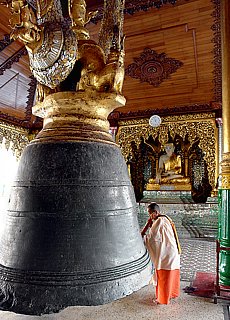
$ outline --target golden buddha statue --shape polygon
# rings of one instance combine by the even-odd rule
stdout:
[[[173,143],[165,143],[165,150],[166,154],[160,156],[159,163],[156,174],[156,178],[150,178],[146,187],[147,190],[159,190],[162,184],[166,185],[170,184],[171,185],[180,185],[174,189],[181,190],[190,190],[190,177],[185,177],[182,173],[182,167],[181,156],[174,153],[175,147]]]

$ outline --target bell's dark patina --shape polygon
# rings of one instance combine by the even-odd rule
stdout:
[[[121,93],[124,77],[124,38],[122,33],[124,6],[125,0],[104,0],[104,16],[99,34],[101,46],[89,39],[89,34],[85,27],[90,15],[86,14],[86,2],[82,0],[58,1],[37,1],[12,1],[12,11],[14,19],[11,19],[14,38],[18,37],[28,49],[31,70],[38,82],[36,98],[37,102],[33,109],[33,114],[44,118],[43,129],[25,150],[21,159],[16,180],[13,185],[4,232],[0,240],[0,309],[28,314],[38,314],[56,312],[70,305],[98,305],[120,298],[137,290],[148,283],[150,274],[149,258],[140,235],[133,189],[128,174],[126,164],[119,149],[109,133],[108,115],[116,108],[124,106],[125,100]]]
[[[58,123],[54,122],[51,127],[47,124],[37,138],[25,149],[20,162],[18,172],[12,189],[5,229],[0,242],[0,309],[11,310],[17,313],[36,314],[55,312],[72,305],[94,305],[103,304],[127,295],[147,284],[149,280],[150,270],[149,258],[140,235],[133,189],[128,174],[127,167],[119,148],[105,132],[97,133],[105,138],[85,139],[93,131],[81,127],[81,135],[74,138],[73,135],[79,126],[57,130]],[[69,133],[69,137],[64,139],[67,135],[66,129]]]

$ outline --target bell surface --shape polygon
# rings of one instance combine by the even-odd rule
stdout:
[[[148,284],[151,271],[151,264],[141,237],[137,217],[137,208],[133,188],[130,181],[126,164],[119,148],[107,134],[106,130],[98,132],[95,125],[91,123],[91,130],[87,126],[79,128],[79,122],[75,120],[75,126],[71,126],[71,121],[59,129],[57,123],[46,121],[44,128],[35,140],[26,147],[20,160],[17,176],[12,187],[5,228],[0,240],[0,309],[18,313],[39,315],[45,313],[57,312],[67,306],[82,305],[97,305],[107,303],[125,296]],[[93,140],[91,136],[92,131],[97,131]],[[81,131],[81,136],[77,135],[74,131]]]

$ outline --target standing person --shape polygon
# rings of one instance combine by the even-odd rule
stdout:
[[[170,302],[170,298],[177,298],[180,294],[180,255],[181,251],[179,242],[174,224],[168,216],[160,214],[160,209],[157,203],[150,203],[148,207],[149,218],[145,226],[141,232],[142,237],[144,237],[146,246],[147,248],[154,266],[157,284],[156,287],[156,302],[160,304],[167,304]],[[149,232],[147,235],[146,233],[149,228]]]

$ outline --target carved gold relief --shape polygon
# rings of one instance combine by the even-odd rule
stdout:
[[[41,45],[42,41],[42,34],[43,28],[39,27],[37,23],[36,17],[32,9],[28,5],[26,1],[22,0],[13,0],[11,4],[11,12],[10,23],[12,30],[11,34],[11,38],[16,39],[20,39],[29,49],[33,51]]]
[[[8,0],[6,5],[11,4],[11,15],[10,19],[12,31],[12,37],[16,38],[25,44],[28,51],[31,71],[39,83],[39,88],[36,97],[38,98],[37,102],[42,102],[46,96],[57,92],[85,90],[95,90],[101,92],[114,92],[121,94],[124,77],[124,38],[122,33],[124,13],[124,0],[104,0],[105,10],[99,35],[99,44],[89,40],[89,33],[85,26],[94,15],[92,12],[87,13],[85,0],[68,0],[68,10],[69,16],[66,17],[64,1],[58,0],[46,0],[48,1],[38,0],[34,3],[28,0]]]
[[[140,145],[142,137],[146,141],[151,134],[154,140],[158,137],[159,141],[163,145],[168,141],[168,131],[173,138],[178,133],[184,140],[186,135],[188,135],[188,139],[191,143],[194,142],[196,137],[200,138],[199,146],[205,153],[205,159],[207,163],[207,167],[208,171],[210,184],[214,187],[216,183],[217,151],[217,129],[215,123],[215,113],[208,113],[206,114],[190,114],[177,116],[163,117],[161,126],[157,128],[152,128],[148,123],[149,119],[128,120],[119,122],[119,127],[117,141],[121,148],[124,156],[127,162],[129,156],[132,152],[131,144],[134,140],[137,146]]]
[[[122,44],[122,32],[124,20],[124,14],[125,0],[104,0],[104,11],[103,15],[102,26],[99,33],[99,44],[102,48],[107,58],[109,54],[112,47],[114,49],[120,51]]]
[[[230,173],[228,174],[226,174],[222,173],[221,176],[221,189],[225,189],[230,190]]]
[[[224,153],[223,155],[223,159],[221,163],[222,173],[226,174],[230,174],[230,153]]]
[[[221,184],[220,184],[222,189],[226,189],[230,190],[230,153],[224,153],[223,155],[223,159],[221,163]]]
[[[91,41],[87,42],[80,43],[78,56],[82,64],[81,78],[78,85],[78,90],[95,90],[99,92],[116,92],[121,94],[124,77],[124,51],[111,50],[107,60],[105,59],[105,55],[101,47],[95,43]]]
[[[17,158],[20,158],[21,154],[24,149],[29,143],[30,139],[34,137],[30,137],[29,132],[28,130],[22,129],[21,128],[6,124],[7,123],[0,122],[0,143],[2,143],[4,137],[5,141],[5,145],[7,149],[10,147]]]
[[[69,14],[72,21],[72,28],[76,34],[78,40],[83,40],[89,39],[89,32],[85,27],[85,26],[89,21],[89,20],[95,16],[97,12],[87,12],[86,8],[86,4],[85,0],[68,0],[68,4]]]

